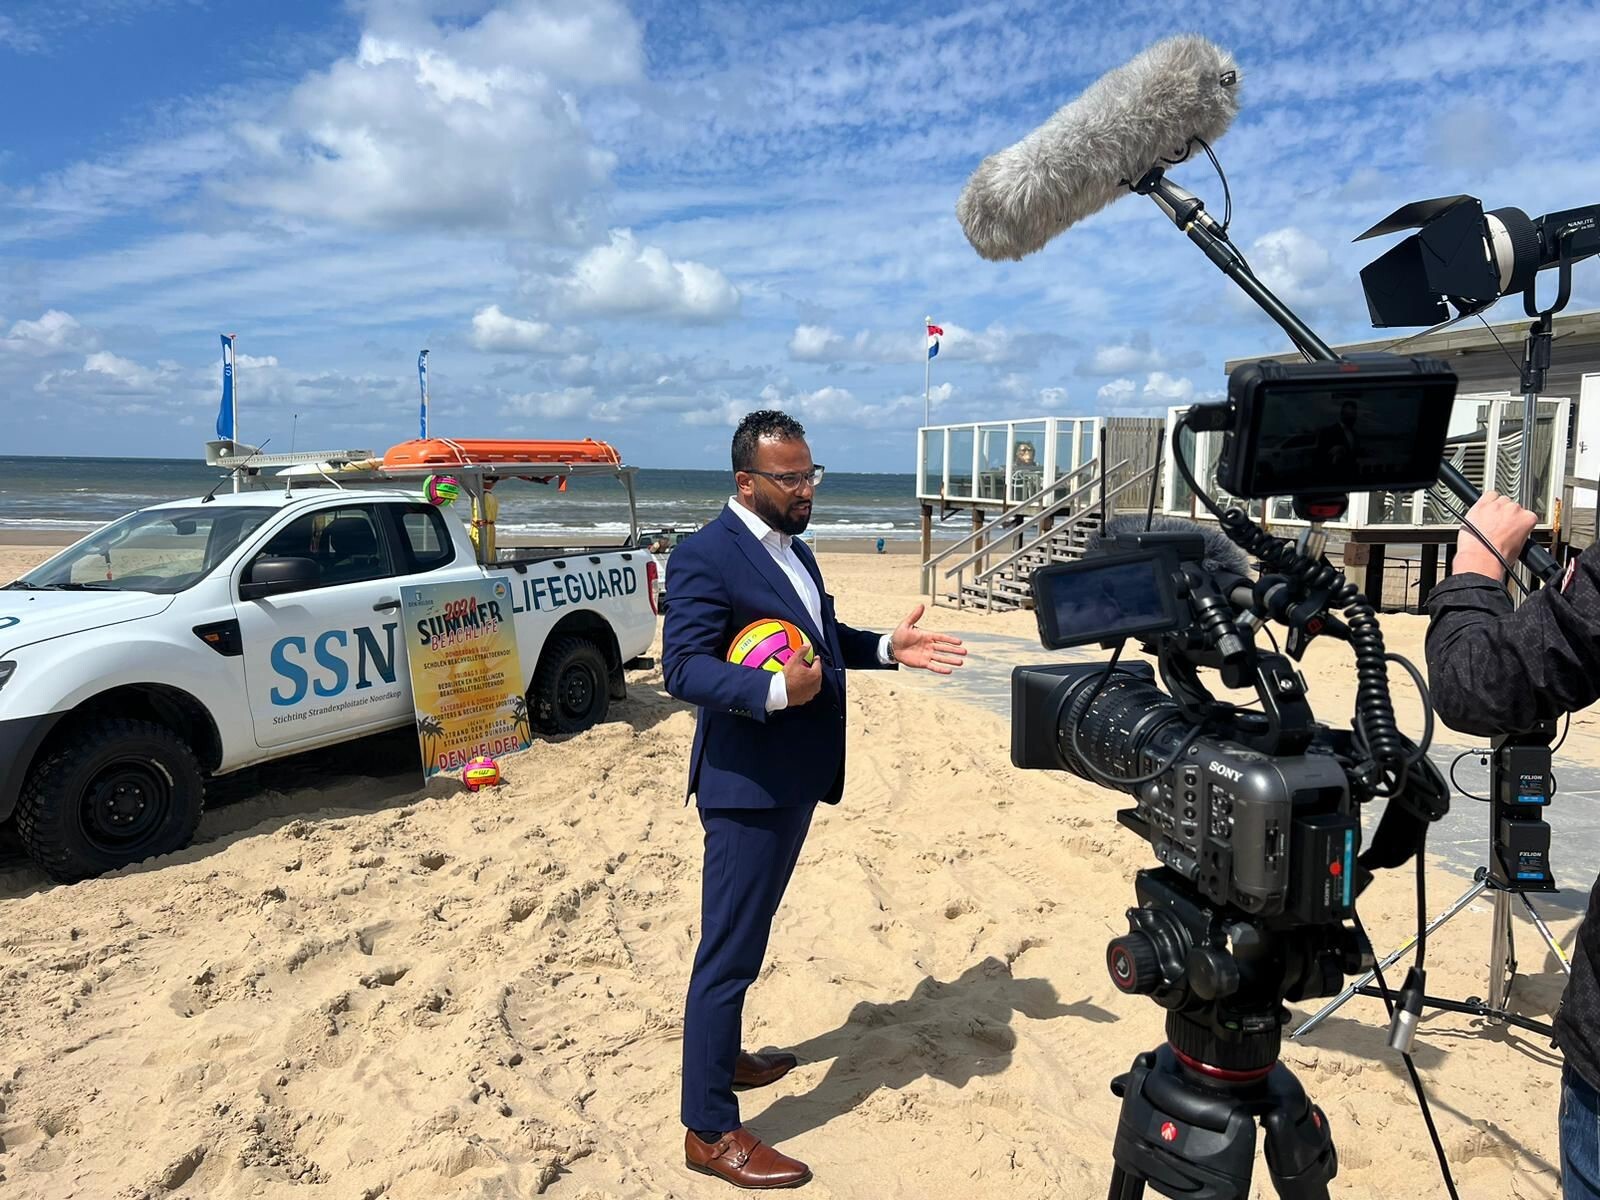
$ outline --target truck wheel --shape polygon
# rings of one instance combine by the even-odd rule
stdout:
[[[53,879],[70,883],[185,847],[193,837],[203,810],[204,784],[199,764],[189,746],[169,728],[150,722],[127,719],[99,719],[77,726],[32,766],[16,808],[18,830],[28,854]]]
[[[545,733],[569,734],[585,731],[606,719],[609,703],[609,669],[605,653],[593,642],[578,636],[556,639],[545,649],[531,689],[532,707],[538,728]]]

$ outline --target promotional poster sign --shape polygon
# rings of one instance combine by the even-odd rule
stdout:
[[[508,585],[503,579],[407,586],[403,591],[404,628],[408,642],[408,661],[425,777],[461,770],[472,758],[482,755],[496,756],[527,748],[531,743],[531,730]]]

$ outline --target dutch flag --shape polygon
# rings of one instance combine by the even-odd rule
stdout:
[[[938,354],[943,331],[940,326],[929,323],[927,327],[927,356],[930,360]]]

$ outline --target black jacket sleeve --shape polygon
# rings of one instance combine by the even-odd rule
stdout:
[[[1587,707],[1600,697],[1600,550],[1592,549],[1580,556],[1572,570],[1559,582],[1538,590],[1521,608],[1514,609],[1505,588],[1485,576],[1470,573],[1451,576],[1430,594],[1426,655],[1433,705],[1440,719],[1451,728],[1480,736],[1525,730],[1536,723]]]

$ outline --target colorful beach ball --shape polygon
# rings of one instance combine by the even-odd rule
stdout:
[[[463,781],[469,791],[474,792],[483,787],[498,785],[501,781],[501,775],[497,764],[493,758],[486,756],[481,756],[470,759],[463,772]]]
[[[447,475],[430,475],[425,482],[425,497],[428,502],[436,506],[447,506],[459,499],[461,489],[457,479]]]
[[[739,632],[731,644],[727,658],[730,663],[779,673],[796,653],[802,653],[804,663],[810,664],[814,659],[814,651],[806,635],[793,623],[779,619],[764,619],[752,623]]]

